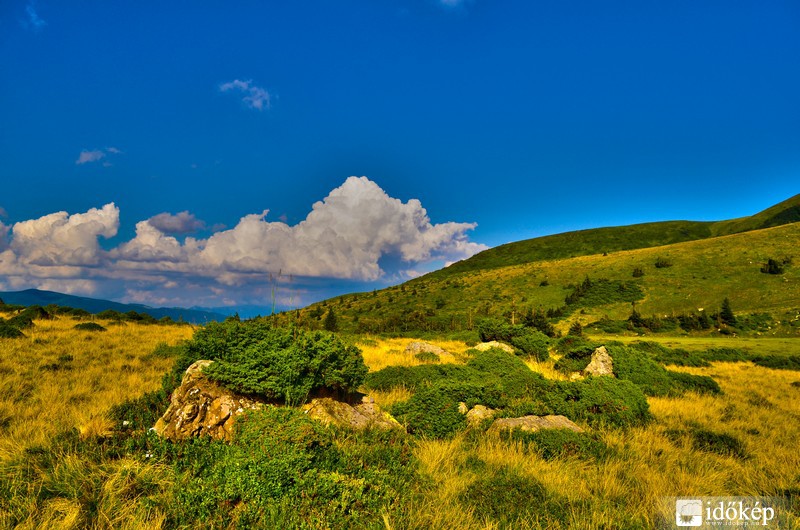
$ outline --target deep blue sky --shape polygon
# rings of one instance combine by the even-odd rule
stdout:
[[[800,192],[800,3],[793,1],[461,1],[420,0],[268,2],[159,2],[8,0],[0,3],[0,218],[7,227],[56,212],[81,213],[114,202],[119,211],[118,236],[99,240],[104,252],[132,240],[136,223],[160,214],[187,211],[205,225],[190,236],[201,239],[236,225],[241,217],[270,209],[267,221],[282,219],[292,227],[350,175],[365,176],[393,199],[419,199],[432,223],[477,223],[477,228],[452,234],[486,246],[573,229],[671,219],[713,220],[749,215]],[[6,288],[53,286],[76,292],[152,302],[191,303],[192,295],[162,296],[143,271],[137,278],[140,295],[130,294],[131,277],[118,272],[100,281],[84,269],[110,267],[108,258],[66,261],[82,270],[25,272],[15,231],[5,238],[17,261],[14,271],[6,258]],[[397,247],[378,248],[383,273],[376,284],[399,278],[394,269],[429,270],[459,253],[400,260]],[[313,299],[330,272],[310,272],[308,300]],[[76,164],[83,151],[99,159]],[[229,298],[235,302],[251,302],[241,293]],[[188,230],[173,234],[182,243]]]

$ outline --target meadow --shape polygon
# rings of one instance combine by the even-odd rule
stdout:
[[[350,434],[336,430],[314,430],[321,445],[298,455],[308,458],[328,446],[326,460],[297,473],[311,480],[296,498],[279,497],[258,514],[245,509],[264,500],[201,502],[240,477],[213,463],[214,458],[241,466],[251,457],[217,443],[181,445],[155,441],[142,434],[139,441],[111,432],[120,427],[109,412],[110,407],[156,389],[175,361],[174,350],[166,347],[188,339],[194,330],[190,326],[116,325],[106,322],[107,332],[74,331],[74,319],[38,320],[22,339],[0,339],[0,419],[0,528],[246,528],[249,520],[269,521],[281,528],[486,529],[511,528],[657,528],[664,496],[765,495],[796,499],[800,491],[800,454],[796,449],[800,433],[800,371],[768,369],[748,362],[715,362],[707,367],[669,367],[676,371],[713,377],[723,392],[647,398],[653,419],[648,424],[625,427],[582,423],[590,449],[565,452],[526,439],[498,438],[473,428],[440,439],[406,435]],[[435,363],[462,365],[470,359],[466,343],[458,341],[431,341],[452,353],[434,361],[404,352],[411,339],[353,336],[372,374],[389,366],[419,366]],[[746,346],[756,352],[793,355],[798,351],[792,339],[749,339]],[[380,405],[390,408],[414,395],[409,388],[370,392]],[[706,339],[703,343],[672,336],[682,347],[702,351],[711,346],[743,346],[736,338]],[[559,356],[543,361],[527,360],[527,367],[549,379],[568,380],[554,366]],[[270,436],[280,438],[305,420],[288,414],[286,428]],[[798,527],[797,504],[786,515],[785,528]],[[217,475],[203,475],[201,469],[211,467]],[[290,436],[285,443],[300,443]]]

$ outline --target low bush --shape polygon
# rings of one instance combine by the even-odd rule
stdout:
[[[497,523],[500,528],[516,528],[535,519],[542,528],[559,528],[564,526],[569,517],[569,511],[564,500],[537,480],[506,467],[502,467],[489,470],[479,475],[477,479],[467,487],[459,497],[459,501],[466,507],[472,509],[479,520],[490,520]]]
[[[478,325],[479,336],[482,342],[497,341],[509,343],[523,356],[530,356],[542,361],[549,357],[550,338],[540,331],[520,324],[512,325],[500,319],[484,319]]]
[[[511,417],[530,415],[559,414],[574,420],[581,420],[594,425],[606,425],[618,427],[625,427],[645,424],[652,419],[646,397],[640,388],[629,381],[604,376],[599,377],[589,377],[580,381],[552,381],[548,387],[540,388],[531,395],[528,401],[517,402],[502,412],[502,416]]]
[[[101,332],[108,331],[105,327],[94,322],[86,322],[84,323],[80,323],[74,326],[74,329],[84,331]]]
[[[769,368],[800,371],[800,355],[791,355],[787,356],[779,355],[774,355],[772,356],[756,356],[752,358],[752,362],[757,365]]]
[[[740,459],[744,459],[748,458],[748,453],[744,444],[741,440],[734,436],[724,433],[718,433],[699,427],[695,427],[688,430],[692,440],[692,446],[695,450],[714,453],[726,456],[732,456]]]
[[[459,411],[459,399],[452,396],[454,389],[441,386],[433,386],[415,392],[409,400],[395,404],[391,409],[391,413],[400,421],[406,425],[409,433],[435,439],[448,438],[466,427],[466,416]]]
[[[414,358],[419,361],[425,363],[436,363],[440,361],[440,356],[436,353],[425,351],[414,354]]]
[[[23,332],[17,328],[11,325],[6,321],[0,321],[0,338],[18,338],[25,337]]]
[[[323,389],[344,394],[355,391],[363,382],[368,370],[359,349],[346,343],[335,335],[323,332],[310,332],[293,328],[273,328],[267,323],[258,320],[241,322],[232,319],[221,323],[212,323],[199,330],[187,344],[173,371],[172,378],[177,380],[191,363],[201,358],[216,361],[203,371],[208,377],[237,392],[262,396],[268,399],[294,404],[302,403],[312,394]]]
[[[548,460],[571,457],[584,458],[594,458],[599,459],[608,455],[608,448],[603,442],[585,433],[579,433],[569,429],[546,429],[535,432],[530,432],[517,429],[510,431],[504,431],[501,435],[503,439],[522,442],[525,447],[533,451],[542,458]]]

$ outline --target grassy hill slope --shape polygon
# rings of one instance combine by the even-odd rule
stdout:
[[[639,224],[626,226],[597,228],[552,235],[500,245],[435,273],[440,276],[447,276],[465,271],[495,268],[547,260],[659,246],[772,227],[800,221],[800,193],[780,203],[754,215],[737,219],[716,222],[672,221]]]
[[[699,310],[716,311],[725,297],[729,298],[735,312],[742,314],[766,312],[792,319],[800,310],[800,223],[656,247],[540,261],[518,265],[472,270],[456,270],[447,275],[431,274],[382,291],[348,295],[310,306],[301,312],[303,318],[321,322],[327,311],[333,307],[342,328],[378,331],[401,331],[405,329],[460,330],[472,328],[476,320],[488,316],[519,317],[530,308],[556,308],[564,305],[566,297],[587,278],[602,288],[570,305],[566,321],[579,320],[584,323],[602,318],[625,319],[631,313],[631,301],[635,299],[637,310],[644,315],[669,315]],[[769,258],[796,262],[786,266],[783,274],[764,274],[760,269]],[[633,271],[638,268],[644,275],[634,278]],[[656,267],[657,260],[670,266]]]

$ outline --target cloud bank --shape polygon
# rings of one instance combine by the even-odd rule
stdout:
[[[275,276],[299,278],[298,286],[328,279],[372,282],[403,271],[382,269],[382,260],[400,263],[405,270],[434,262],[450,262],[471,256],[487,247],[470,241],[467,234],[476,224],[451,222],[433,224],[418,199],[405,202],[389,196],[374,182],[365,177],[351,177],[322,200],[315,203],[306,218],[296,225],[268,220],[269,210],[246,215],[231,229],[217,231],[205,239],[183,236],[205,229],[205,224],[186,210],[177,214],[163,213],[136,224],[136,237],[105,250],[98,239],[115,237],[119,228],[119,210],[113,203],[78,214],[59,212],[17,223],[9,228],[0,223],[0,289],[49,286],[54,289],[90,294],[116,287],[124,290],[124,298],[147,303],[163,303],[171,289],[173,304],[199,304],[191,293],[204,292],[204,303],[242,302],[246,293],[259,294]]]

